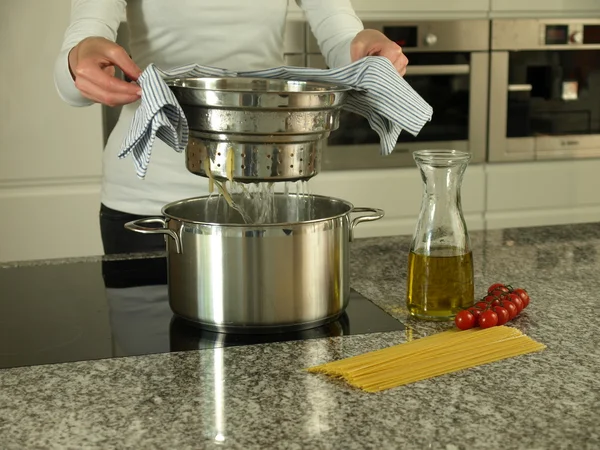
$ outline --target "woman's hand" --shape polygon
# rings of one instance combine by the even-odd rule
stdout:
[[[128,104],[137,101],[141,95],[141,88],[136,84],[127,82],[115,77],[115,67],[119,67],[130,79],[135,80],[141,75],[141,71],[122,47],[107,39],[96,37],[91,37],[83,40],[71,50],[68,57],[70,70],[76,86],[84,97],[111,107]]]
[[[403,53],[401,47],[389,39],[382,33],[376,30],[367,29],[358,33],[351,43],[351,60],[355,61],[366,56],[380,56],[385,57],[391,61],[401,76],[404,76],[408,62],[407,58]]]

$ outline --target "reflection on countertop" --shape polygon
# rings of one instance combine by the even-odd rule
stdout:
[[[141,448],[411,448],[445,449],[596,448],[600,446],[600,373],[598,291],[600,284],[600,224],[579,225],[472,232],[477,293],[498,280],[529,289],[533,303],[512,324],[548,347],[545,352],[519,357],[375,394],[366,394],[330,380],[303,372],[306,367],[428,335],[452,326],[420,322],[407,318],[404,297],[409,236],[358,240],[352,244],[352,287],[408,326],[401,331],[113,359],[10,369],[0,371],[0,440],[10,448],[61,446],[84,448],[136,447]]]
[[[223,334],[209,331],[174,316],[169,306],[169,295],[167,283],[167,262],[165,258],[129,258],[58,264],[17,266],[0,271],[0,282],[6,301],[0,301],[0,327],[5,338],[0,341],[0,369],[16,367],[92,360],[202,349],[321,338],[403,330],[404,325],[354,290],[350,291],[348,304],[344,314],[328,323],[307,330],[262,334]]]

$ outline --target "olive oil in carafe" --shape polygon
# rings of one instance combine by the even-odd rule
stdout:
[[[432,255],[421,254],[410,251],[408,261],[407,304],[410,314],[416,317],[429,320],[451,320],[458,311],[472,305],[474,301],[473,266],[472,252],[457,254],[456,249],[437,249]]]

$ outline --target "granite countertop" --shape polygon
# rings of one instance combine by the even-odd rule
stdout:
[[[406,325],[406,331],[303,341],[0,370],[0,440],[3,448],[222,448],[259,449],[341,448],[515,449],[600,448],[600,316],[597,310],[600,282],[600,224],[579,225],[472,232],[477,293],[498,280],[529,289],[533,302],[512,325],[548,346],[544,352],[514,358],[375,394],[367,394],[321,376],[305,373],[303,368],[417,338],[446,329],[452,325],[420,322],[407,318],[404,300],[408,236],[358,240],[352,244],[352,286]]]

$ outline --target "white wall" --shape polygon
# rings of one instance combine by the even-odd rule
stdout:
[[[0,229],[0,261],[86,255],[101,253],[98,224],[99,192],[99,181],[101,173],[101,112],[99,106],[81,109],[70,107],[63,103],[55,92],[53,81],[53,67],[70,14],[70,0],[0,0],[0,55],[2,79],[0,86]]]

